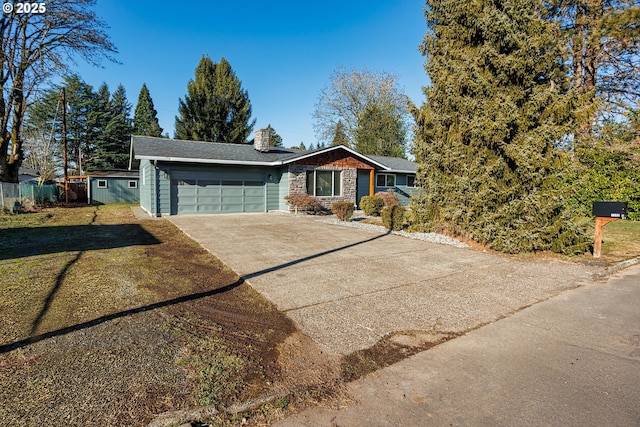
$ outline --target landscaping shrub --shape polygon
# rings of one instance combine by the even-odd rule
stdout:
[[[377,196],[381,197],[384,202],[385,207],[386,206],[390,206],[397,205],[399,201],[398,196],[394,193],[390,191],[383,191],[375,194],[375,196]]]
[[[392,230],[401,230],[403,227],[405,212],[405,208],[399,205],[392,205],[384,207],[381,212],[381,216],[383,224],[387,229]]]
[[[331,210],[336,216],[339,220],[344,221],[348,221],[353,215],[355,209],[353,203],[349,202],[339,201],[332,204]]]
[[[321,202],[318,198],[305,194],[292,194],[285,197],[285,199],[289,205],[293,206],[296,213],[300,210],[300,211],[311,214],[317,214],[325,210]]]
[[[372,216],[379,216],[381,211],[384,206],[384,202],[383,198],[377,195],[372,196],[365,196],[361,198],[360,203],[360,208],[364,211],[365,215]]]

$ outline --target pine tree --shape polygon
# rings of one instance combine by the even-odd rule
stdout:
[[[255,123],[255,119],[251,121],[251,106],[247,91],[242,89],[241,82],[236,76],[230,65],[223,57],[219,63],[213,63],[209,56],[203,56],[195,71],[195,80],[190,80],[187,85],[188,93],[183,100],[179,99],[179,114],[176,118],[176,138],[181,139],[215,142],[246,143]]]
[[[426,11],[428,30],[421,49],[427,57],[426,67],[432,86],[425,90],[427,101],[420,111],[413,110],[418,124],[414,151],[419,162],[418,181],[425,192],[412,200],[415,217],[427,228],[466,236],[499,250],[510,252],[551,250],[568,253],[585,251],[590,239],[565,204],[570,189],[563,174],[567,164],[566,154],[554,148],[554,144],[571,134],[575,125],[573,118],[576,98],[569,89],[565,70],[560,61],[564,50],[558,40],[559,26],[542,19],[540,2],[525,0],[490,1],[461,3],[456,0],[428,0]]]
[[[133,134],[144,136],[161,137],[163,129],[160,127],[153,101],[145,82],[143,85],[140,91],[137,104],[135,109],[133,121]]]
[[[131,104],[127,101],[125,89],[120,84],[112,95],[107,106],[107,111],[110,118],[96,139],[95,144],[96,148],[96,152],[89,163],[91,168],[96,169],[119,169],[126,168],[128,164],[130,138],[132,130],[129,116],[131,108]],[[103,102],[98,104],[100,108],[104,108],[104,98],[97,97]],[[101,87],[102,97],[104,97],[104,90]]]
[[[269,132],[269,144],[270,148],[282,148],[283,146],[283,141],[281,136],[272,128],[270,124],[267,127],[267,128]]]
[[[66,109],[66,134],[69,168],[72,174],[82,174],[80,155],[85,156],[90,153],[94,137],[90,123],[90,119],[94,106],[94,99],[95,95],[92,87],[85,82],[76,73],[64,77],[61,85],[54,85],[43,92],[39,99],[29,106],[26,123],[28,128],[35,128],[44,138],[54,142],[59,146],[54,150],[60,154],[62,150],[61,117],[62,113],[61,96],[61,89],[65,87]],[[57,167],[61,168],[63,164],[59,156],[57,162]],[[31,144],[28,136],[26,144]],[[25,147],[29,150],[32,147]],[[28,132],[31,137],[32,132]]]
[[[405,158],[406,142],[406,129],[401,116],[391,107],[386,108],[373,104],[366,107],[364,112],[359,120],[358,127],[355,134],[355,150],[362,154],[371,155],[398,157]]]
[[[344,123],[340,119],[335,128],[334,136],[332,141],[331,146],[336,146],[340,145],[349,146],[349,139],[346,133],[346,129]]]

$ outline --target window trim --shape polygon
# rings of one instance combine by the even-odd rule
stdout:
[[[416,188],[416,175],[414,174],[410,174],[408,175],[407,176],[407,187],[412,188]],[[412,177],[413,179],[413,185],[409,185],[409,178]]]
[[[312,170],[307,170],[305,178],[306,182],[307,189],[307,194],[316,197],[342,197],[343,177],[342,170],[314,169]],[[331,195],[316,195],[317,181],[317,172],[326,172],[331,173]],[[337,189],[338,191],[336,194],[336,172],[338,176],[339,185]],[[309,177],[310,175],[313,177],[312,182],[310,187]]]
[[[396,174],[383,173],[380,173],[376,174],[376,179],[375,183],[377,187],[384,187],[386,188],[395,187],[397,182],[396,178]],[[379,177],[381,177],[384,176],[385,178],[385,185],[378,185],[378,181]],[[389,177],[393,177],[393,184],[389,185],[389,180],[388,182]]]
[[[138,187],[138,181],[136,180],[129,180],[128,183],[128,188],[131,189],[137,189]]]
[[[104,189],[104,188],[108,188],[108,181],[105,179],[98,179],[97,182],[97,188]]]

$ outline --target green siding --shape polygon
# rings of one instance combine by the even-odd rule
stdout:
[[[279,210],[288,212],[289,206],[284,198],[289,194],[289,175],[288,168],[281,169],[281,177],[279,185]]]
[[[140,180],[139,184],[140,190],[140,206],[145,210],[152,215],[156,215],[157,211],[156,196],[155,198],[156,189],[155,168],[149,160],[143,159],[140,163]]]
[[[159,214],[171,214],[171,193],[170,184],[171,170],[168,165],[158,164],[156,174],[157,187],[156,192],[158,211]]]
[[[284,198],[288,193],[288,174],[286,168],[282,168],[278,169],[273,169],[267,173],[267,181],[266,185],[267,197],[267,211],[278,210],[286,210],[287,208],[286,202]]]
[[[388,187],[374,186],[374,193],[391,190],[398,196],[399,200],[399,204],[404,206],[409,205],[411,196],[415,194],[420,190],[416,187],[407,187],[407,176],[410,175],[414,175],[416,174],[394,173],[388,173],[383,171],[379,171],[379,173],[384,174],[391,174],[396,176],[395,181],[395,187]],[[377,177],[378,173],[377,171],[375,175]]]
[[[140,195],[138,185],[139,179],[131,177],[105,177],[91,176],[89,179],[91,204],[135,203],[140,200]],[[105,181],[107,186],[103,189],[98,186],[98,181]],[[129,182],[136,182],[136,188],[129,188]]]

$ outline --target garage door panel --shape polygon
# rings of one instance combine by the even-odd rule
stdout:
[[[174,206],[171,211],[181,214],[203,213],[242,212],[265,212],[266,193],[265,173],[202,173],[187,171],[174,171],[171,184],[176,190],[172,190]]]
[[[244,189],[241,187],[223,187],[221,193],[223,197],[238,197],[242,198],[242,197],[244,193]]]
[[[222,212],[221,207],[222,206],[218,203],[219,204],[202,204],[198,205],[197,209],[198,213],[218,213]]]

